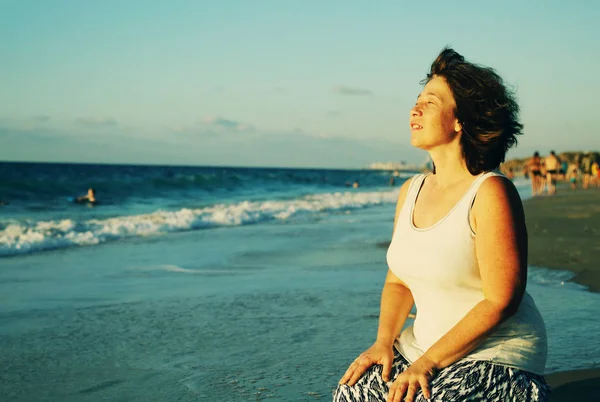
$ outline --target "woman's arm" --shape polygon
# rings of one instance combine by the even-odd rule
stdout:
[[[379,323],[377,337],[377,342],[391,346],[399,334],[412,308],[414,301],[412,294],[406,284],[399,279],[389,270],[388,272],[381,296]]]
[[[432,362],[438,369],[446,367],[467,354],[486,338],[493,329],[516,312],[521,301],[526,287],[527,263],[527,235],[523,207],[517,191],[510,181],[502,177],[495,176],[487,179],[481,185],[471,212],[476,233],[475,244],[476,252],[483,288],[484,300],[479,303],[448,332],[426,351],[424,357]]]

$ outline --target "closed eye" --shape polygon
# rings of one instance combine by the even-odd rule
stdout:
[[[415,106],[420,106],[418,105],[426,106],[433,105],[437,105],[436,102],[429,100],[425,101],[421,101],[417,100],[417,103],[416,101]]]

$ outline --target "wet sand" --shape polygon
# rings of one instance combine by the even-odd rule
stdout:
[[[553,393],[550,399],[551,402],[573,401],[582,402],[598,402],[600,399],[600,369],[591,369],[587,370],[580,370],[551,374],[546,376],[546,380],[553,387]]]
[[[589,287],[590,291],[600,292],[600,190],[595,189],[572,191],[565,189],[556,196],[541,196],[524,201],[529,237],[529,265],[573,271],[576,275],[572,280]]]
[[[529,237],[529,264],[537,266],[571,271],[576,274],[572,280],[586,286],[592,291],[600,292],[600,189],[579,190],[561,189],[556,196],[542,196],[524,201]],[[551,401],[600,401],[600,368],[594,369],[570,371],[550,374],[546,377],[554,392]]]

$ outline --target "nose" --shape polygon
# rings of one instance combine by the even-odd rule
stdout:
[[[410,111],[410,116],[413,117],[418,117],[422,116],[422,110],[420,109],[418,104],[417,104],[413,106]]]

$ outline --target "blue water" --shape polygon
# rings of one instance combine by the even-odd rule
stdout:
[[[106,176],[98,165],[74,186],[54,193],[56,208],[31,209],[37,198],[23,193],[0,196],[11,203],[0,210],[4,243],[4,257],[0,259],[0,381],[4,401],[238,401],[261,400],[293,401],[326,400],[348,363],[375,339],[381,287],[386,273],[385,250],[379,244],[390,239],[397,187],[388,187],[389,172],[225,169],[228,173],[247,174],[245,183],[229,191],[193,186],[172,192],[147,190],[147,204],[114,189],[116,203],[91,207],[63,204],[61,199],[66,193],[84,193],[92,176],[100,199],[111,191],[99,187],[101,182],[135,181],[145,183],[168,167],[135,168],[122,179],[113,172],[130,167],[108,167]],[[599,366],[600,337],[595,336],[600,297],[571,282],[569,272],[530,267],[528,287],[546,321],[549,337],[548,372]],[[53,176],[37,176],[30,165],[29,182],[50,188]],[[344,183],[358,178],[362,186],[358,189],[347,188]],[[527,183],[517,183],[522,196],[527,198]],[[205,173],[215,168],[183,168]],[[59,177],[71,177],[55,167]]]
[[[285,220],[301,218],[313,219],[320,213],[335,213],[394,201],[395,193],[388,183],[393,172],[362,170],[284,169],[263,168],[135,166],[11,163],[0,163],[0,199],[7,204],[0,207],[0,257],[62,248],[94,245],[125,238],[167,234],[173,232],[262,223],[274,220]],[[97,204],[73,204],[69,199],[86,193],[88,188],[95,188]],[[398,185],[411,174],[403,172],[396,179]],[[356,181],[360,184],[358,190],[348,187]]]

